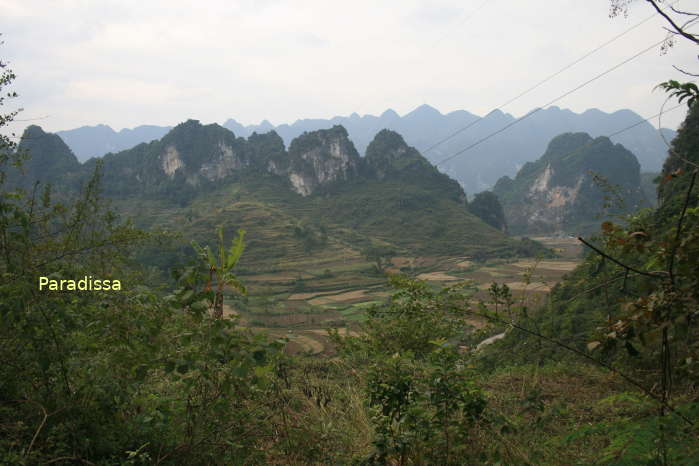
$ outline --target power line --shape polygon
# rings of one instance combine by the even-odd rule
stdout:
[[[629,28],[588,52],[582,56],[537,83],[489,112],[484,117],[480,117],[429,147],[421,151],[423,154],[428,152],[473,126],[483,119],[487,118],[492,113],[514,102],[569,69],[608,45],[614,42],[628,33],[657,16],[656,14],[652,14],[643,20]],[[668,6],[669,8],[680,1],[677,0]]]
[[[435,165],[438,166],[479,145],[538,112],[544,108],[553,104],[575,92],[626,64],[654,48],[663,43],[666,39],[657,42],[619,63],[599,74],[570,90],[564,93],[542,106],[538,107],[521,117],[511,122],[498,130],[487,135],[475,142],[442,160]]]
[[[425,52],[432,49],[442,41],[449,36],[454,28],[462,26],[473,18],[480,10],[484,8],[487,4],[492,2],[492,0],[485,0],[478,6],[467,14],[457,25],[452,27],[429,47],[422,51]]]
[[[635,123],[617,131],[603,137],[610,138],[625,132],[629,130],[663,114],[668,113],[680,107],[684,106],[684,104],[680,103],[666,110],[663,110],[647,118],[641,120]],[[597,139],[582,145],[571,151],[562,155],[560,158],[562,159],[575,154],[589,147],[593,146],[599,142]]]

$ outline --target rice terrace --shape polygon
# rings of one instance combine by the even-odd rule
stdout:
[[[315,266],[323,271],[316,276],[307,273],[296,275],[291,273],[239,275],[249,286],[248,306],[262,310],[235,312],[241,326],[289,340],[285,350],[292,354],[332,355],[333,351],[326,330],[338,328],[341,334],[358,331],[357,323],[363,321],[367,307],[384,303],[391,293],[383,276],[377,276],[373,282],[363,283],[358,287],[351,286],[357,275],[371,270],[371,264],[359,258],[353,260],[322,263]],[[558,256],[547,259],[533,259],[491,260],[480,263],[465,257],[393,257],[386,273],[406,273],[432,284],[435,288],[464,281],[472,283],[474,288],[474,304],[479,300],[488,301],[488,290],[492,283],[508,284],[516,300],[525,299],[535,306],[543,302],[548,291],[580,262],[581,245],[577,239],[566,236],[532,237],[550,249]],[[298,287],[298,279],[303,283],[303,292],[294,292]],[[481,326],[483,322],[471,320],[473,326]],[[270,290],[269,283],[275,284]],[[528,281],[523,277],[530,275]]]

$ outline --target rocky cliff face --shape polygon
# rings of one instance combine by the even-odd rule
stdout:
[[[304,196],[309,195],[319,187],[337,181],[350,179],[358,174],[360,162],[360,157],[349,138],[346,130],[341,126],[334,126],[333,128],[306,133],[293,140],[289,148],[289,161],[288,176],[294,191]]]
[[[237,139],[233,133],[215,124],[203,126],[197,120],[189,120],[177,126],[164,137],[158,144],[158,158],[163,174],[172,179],[179,170],[189,184],[198,185],[202,180],[215,181],[220,180],[247,166],[248,162],[245,152],[245,140]]]
[[[284,149],[284,142],[274,131],[264,134],[253,133],[248,139],[238,138],[230,131],[215,124],[203,126],[198,121],[190,120],[177,126],[159,141],[141,145],[117,154],[109,154],[103,158],[111,173],[120,173],[121,180],[111,177],[111,182],[124,186],[116,191],[125,192],[126,184],[147,185],[145,189],[154,192],[173,191],[179,186],[186,190],[206,185],[214,185],[245,170],[249,170],[276,175],[287,181],[292,189],[303,196],[308,196],[320,187],[341,180],[346,180],[358,174],[360,159],[344,128],[338,126],[331,129],[306,133],[293,141],[288,152]],[[129,182],[129,178],[135,179],[138,183]]]
[[[608,138],[602,137],[594,139],[585,133],[566,133],[553,139],[542,157],[535,162],[525,164],[514,179],[505,176],[499,180],[493,190],[502,201],[507,222],[514,233],[542,233],[587,230],[600,222],[602,217],[611,213],[629,212],[637,209],[647,202],[641,190],[640,166],[635,156],[621,145],[612,143]]]

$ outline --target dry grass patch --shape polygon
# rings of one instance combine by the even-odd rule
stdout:
[[[577,266],[579,262],[567,261],[541,261],[537,263],[535,260],[522,260],[512,264],[512,266],[522,268],[530,268],[535,267],[535,270],[542,269],[558,271],[564,271],[566,272],[574,270]]]
[[[506,282],[507,286],[512,290],[517,291],[533,291],[548,292],[551,290],[551,286],[549,284],[541,282],[532,282],[530,283],[514,281],[515,282]],[[492,284],[489,283],[483,283],[478,286],[479,289],[484,290],[488,290]]]
[[[442,271],[438,272],[424,273],[417,276],[417,278],[421,280],[432,281],[457,281],[463,279],[456,277],[452,276]]]
[[[351,330],[346,327],[339,327],[337,328],[339,335],[344,336],[348,336],[357,337],[361,335],[358,332]],[[305,331],[311,333],[312,333],[324,336],[328,335],[328,329],[309,329]]]

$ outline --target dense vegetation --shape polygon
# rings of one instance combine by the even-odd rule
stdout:
[[[297,195],[263,164],[226,179],[222,187],[192,177],[209,162],[206,146],[229,163],[248,159],[250,142],[228,135],[220,146],[220,128],[187,121],[168,139],[142,145],[120,157],[121,175],[153,175],[144,197],[118,196],[123,178],[110,172],[117,155],[89,163],[76,178],[25,182],[17,168],[29,154],[43,154],[29,139],[18,148],[8,136],[0,136],[0,377],[0,462],[10,464],[585,464],[697,464],[699,460],[699,348],[696,322],[699,312],[699,106],[692,102],[659,179],[658,208],[632,212],[619,222],[603,221],[597,237],[581,239],[589,250],[581,264],[554,287],[543,306],[533,306],[525,294],[516,299],[508,286],[493,284],[484,295],[469,281],[441,289],[406,275],[390,276],[391,295],[386,302],[369,307],[358,331],[329,330],[337,352],[332,359],[289,355],[282,351],[286,342],[240,326],[225,306],[248,292],[238,273],[252,252],[271,259],[351,246],[377,264],[372,273],[381,277],[389,258],[401,251],[509,256],[542,249],[531,241],[514,242],[467,211],[459,190],[394,133],[385,130],[370,146],[360,178],[329,184],[312,196]],[[170,281],[156,280],[137,254],[153,254],[168,237],[153,228],[181,224],[195,242],[175,244],[188,261],[177,266]],[[44,291],[37,286],[40,275],[61,281],[88,276],[122,280],[123,291]],[[569,135],[555,142],[546,161],[522,169],[528,177],[550,163],[568,183],[560,155],[573,149],[572,142],[590,143],[589,136]],[[148,156],[175,147],[191,170],[161,175]],[[266,164],[285,155],[277,135],[253,135]],[[56,139],[32,130],[50,142],[45,154],[56,153],[57,169],[75,162]],[[300,157],[319,148],[311,133],[292,151]],[[173,203],[162,198],[167,189],[185,189],[202,188]],[[24,161],[29,177],[52,175],[41,163]],[[140,230],[116,212],[145,211]],[[0,62],[0,91],[10,85],[15,76]],[[604,140],[598,142],[623,160],[627,151]],[[497,207],[488,194],[470,205]],[[536,272],[536,260],[522,278],[528,285]],[[341,127],[315,137],[344,137]],[[72,187],[57,196],[50,181]],[[0,117],[0,127],[13,120],[15,112]],[[276,226],[237,231],[232,227]],[[519,181],[503,180],[508,190]]]
[[[474,199],[468,204],[468,210],[475,215],[493,227],[504,232],[507,232],[507,224],[503,208],[496,194],[490,191],[485,191],[475,195]]]

